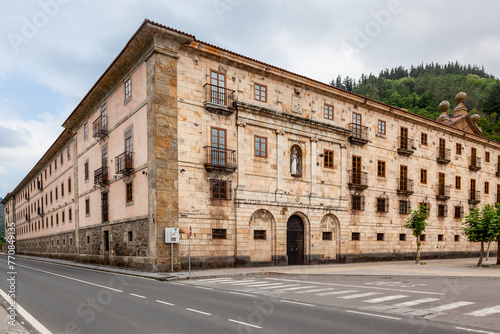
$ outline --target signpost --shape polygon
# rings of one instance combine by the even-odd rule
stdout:
[[[179,229],[177,228],[165,228],[165,243],[170,243],[171,245],[171,271],[173,271],[173,244],[175,243],[179,244]]]
[[[192,229],[190,224],[188,232],[189,246],[189,277],[188,275],[189,279],[191,275],[191,263],[190,246],[190,242],[192,234]]]

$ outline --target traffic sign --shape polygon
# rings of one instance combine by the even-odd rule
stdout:
[[[193,236],[192,235],[192,229],[190,225],[189,227],[189,231],[188,234],[189,232],[189,237]]]

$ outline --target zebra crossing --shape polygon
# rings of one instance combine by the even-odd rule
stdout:
[[[455,311],[462,312],[463,316],[477,317],[500,316],[500,305],[486,305],[480,306],[475,302],[463,300],[448,301],[439,293],[425,291],[396,289],[397,288],[411,288],[415,286],[393,284],[389,286],[388,284],[367,283],[363,286],[315,282],[304,282],[293,280],[260,277],[243,279],[225,278],[214,278],[197,280],[191,283],[214,287],[218,286],[225,289],[237,289],[238,291],[255,295],[262,294],[267,295],[272,292],[274,294],[285,294],[290,298],[312,296],[319,302],[323,299],[333,299],[359,302],[357,309],[432,319],[447,314],[446,312]],[[432,295],[432,297],[424,297],[420,294]],[[420,288],[425,285],[421,284]]]

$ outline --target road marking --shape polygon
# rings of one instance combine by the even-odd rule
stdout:
[[[174,306],[174,304],[170,303],[164,301],[156,300],[156,302],[172,306]]]
[[[231,291],[231,292],[228,293],[234,294],[246,296],[252,297],[256,297],[258,296],[254,295],[243,293]]]
[[[314,307],[316,305],[304,303],[292,301],[286,300],[280,300],[280,302],[295,304],[299,305],[308,306]]]
[[[186,284],[180,283],[172,282],[169,284],[179,285],[183,286]]]
[[[282,289],[282,291],[291,291],[295,290],[306,289],[316,287],[314,286],[304,286],[300,287],[294,287],[290,288]]]
[[[487,334],[497,334],[497,332],[490,332],[479,330],[465,328],[459,327],[455,327],[456,329],[472,332]]]
[[[396,307],[409,307],[419,305],[425,303],[436,301],[440,300],[437,298],[423,298],[425,299],[421,299],[405,302],[393,305],[391,306]]]
[[[322,288],[321,289],[317,289],[302,291],[297,291],[295,292],[299,294],[304,293],[310,293],[324,291],[335,290],[332,288],[325,288],[327,289]]]
[[[469,315],[473,316],[482,317],[487,316],[493,314],[500,313],[500,305],[497,306],[488,308],[481,309],[473,312],[471,312],[464,315]]]
[[[293,282],[297,282],[310,284],[323,285],[329,285],[345,287],[354,288],[359,288],[375,290],[381,290],[395,292],[404,292],[408,293],[408,292],[420,294],[441,295],[445,294],[443,293],[429,292],[424,291],[408,290],[396,289],[379,287],[369,286],[360,286],[343,284],[329,283],[316,282],[310,281],[305,281],[289,279],[270,278],[266,278],[264,279],[271,280],[275,280]]]
[[[475,304],[475,302],[459,301],[457,302],[456,302],[439,306],[438,307],[430,308],[429,311],[438,312],[450,310],[458,308],[464,306]]]
[[[406,295],[391,295],[393,296],[389,296],[372,299],[364,301],[365,302],[372,303],[376,303],[383,302],[396,299],[404,298],[409,297]]]
[[[42,334],[51,334],[51,332],[28,312],[19,304],[16,301],[16,311],[28,322],[38,331]],[[10,304],[11,299],[4,291],[0,289],[0,295],[4,298],[6,302]]]
[[[350,293],[358,292],[358,290],[346,290],[342,291],[328,292],[325,293],[317,294],[315,295],[319,296],[323,296],[339,294]]]
[[[212,315],[212,314],[197,310],[189,308],[185,308],[189,311],[190,311],[206,315]]]
[[[260,290],[269,289],[274,289],[278,290],[282,288],[289,287],[293,287],[298,286],[297,284],[293,284],[291,285],[286,285],[276,286],[272,286],[264,287],[260,288]]]
[[[200,282],[206,282],[223,281],[233,281],[233,279],[231,278],[213,278],[211,279],[200,279],[195,281]]]
[[[116,289],[106,286],[89,282],[63,275],[53,273],[43,270],[37,269],[30,267],[22,265],[16,264],[17,267],[22,267],[36,271],[42,272],[51,275],[64,278],[66,279],[73,280],[78,282],[95,286],[111,290],[117,292],[123,292],[122,290]]]
[[[248,284],[242,284],[247,286],[245,287],[258,287],[269,286],[282,285],[282,283],[261,283],[257,284],[251,283],[246,283]]]
[[[203,289],[208,290],[213,290],[215,289],[207,287],[199,286],[195,286],[195,288]]]
[[[228,321],[244,325],[255,328],[260,329],[262,329],[262,327],[255,325],[239,321],[231,319],[228,319]]]
[[[383,318],[398,320],[401,320],[401,318],[387,316],[374,314],[361,312],[348,310],[348,311],[345,312],[352,313],[366,315],[371,316]]]
[[[140,298],[147,298],[144,296],[132,293],[128,293],[132,296],[134,296]]]
[[[356,295],[341,296],[337,298],[346,299],[352,299],[357,298],[366,297],[374,295],[381,294],[380,292],[368,292],[370,293],[354,294]]]
[[[258,283],[264,283],[262,282],[258,282],[255,280],[246,280],[244,281],[238,281],[235,283],[230,283],[230,285],[244,285],[253,283],[257,284]]]

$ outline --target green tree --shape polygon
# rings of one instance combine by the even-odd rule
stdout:
[[[412,230],[412,233],[416,238],[417,243],[416,264],[419,264],[420,260],[420,247],[421,245],[420,238],[425,229],[427,225],[426,221],[429,216],[429,212],[424,204],[421,204],[417,210],[412,210],[410,218],[406,221],[405,228]]]
[[[479,260],[477,266],[481,266],[482,264],[485,252],[484,249],[484,243],[485,243],[495,240],[496,236],[496,226],[499,222],[500,216],[498,207],[487,204],[480,209],[479,208],[475,208],[467,215],[463,224],[463,230],[464,234],[470,242],[480,242],[481,247]]]

